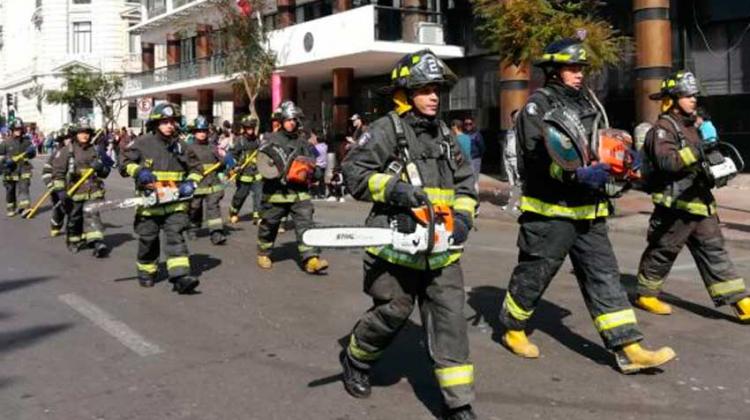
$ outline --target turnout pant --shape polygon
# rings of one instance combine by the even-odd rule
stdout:
[[[694,215],[682,211],[669,209],[662,206],[655,206],[655,210],[651,217],[647,239],[648,245],[641,258],[638,277],[638,294],[649,296],[658,296],[675,260],[685,244],[693,256],[699,272],[710,296],[716,306],[733,303],[748,296],[744,281],[738,274],[724,245],[724,240],[717,215],[712,215],[707,217]]]
[[[442,395],[447,406],[453,408],[469,404],[474,398],[474,381],[473,366],[469,360],[469,347],[464,308],[465,301],[463,277],[459,262],[435,271],[422,271],[396,265],[366,253],[364,264],[364,291],[373,299],[373,305],[354,326],[347,351],[348,356],[360,368],[367,369],[378,359],[406,323],[418,302],[423,327],[427,338],[427,348]]]
[[[52,206],[50,222],[50,230],[54,232],[58,232],[62,230],[63,226],[64,226],[66,213],[63,204],[58,205],[59,200],[56,194],[52,193],[51,196]]]
[[[137,261],[138,275],[145,278],[155,278],[157,273],[160,250],[160,232],[164,230],[165,240],[165,252],[167,257],[166,264],[170,279],[176,279],[190,274],[190,266],[188,249],[183,234],[189,224],[188,215],[183,211],[168,214],[147,216],[137,214],[134,225],[134,229],[139,238]]]
[[[257,181],[249,183],[237,180],[237,187],[230,206],[230,215],[238,215],[248,195],[252,194],[253,210],[253,217],[257,217],[261,213],[262,185],[262,181]]]
[[[224,191],[218,191],[209,194],[201,195],[197,195],[191,200],[189,213],[190,219],[190,227],[193,229],[200,229],[203,221],[204,211],[204,204],[205,208],[206,224],[210,232],[223,231],[224,227],[221,212],[220,203],[224,196]]]
[[[68,212],[68,220],[66,230],[67,243],[76,243],[85,242],[88,244],[103,240],[103,225],[98,211],[89,213],[83,212],[84,206],[90,201],[76,201],[68,200],[67,206]],[[92,203],[100,200],[91,200]]]
[[[29,193],[30,183],[30,179],[22,179],[18,180],[7,180],[3,182],[6,190],[6,211],[8,215],[12,215],[17,211],[22,211],[30,206],[30,197]]]
[[[605,219],[584,221],[550,218],[530,213],[525,213],[519,218],[520,226],[517,243],[519,248],[518,262],[512,274],[501,312],[501,321],[510,330],[523,330],[538,305],[544,292],[564,261],[565,257],[569,256],[586,305],[597,329],[606,347],[613,350],[625,345],[642,340],[642,335],[638,329],[635,315],[620,280],[618,264],[608,237]]]
[[[290,203],[272,203],[266,202],[262,204],[261,219],[258,229],[258,255],[266,255],[270,256],[279,228],[283,218],[291,214],[297,239],[297,247],[303,261],[321,254],[318,248],[307,246],[302,243],[302,234],[305,230],[314,226],[313,218],[314,208],[310,199]]]

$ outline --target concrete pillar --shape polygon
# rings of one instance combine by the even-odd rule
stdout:
[[[529,95],[530,66],[528,62],[522,62],[518,66],[506,60],[500,63],[499,76],[500,76],[499,93],[500,128],[504,131],[511,129],[513,125],[511,115],[514,110],[519,110],[523,108]]]
[[[635,82],[636,123],[645,122],[655,122],[660,112],[660,105],[658,101],[653,101],[648,98],[649,94],[657,92],[660,88],[661,80],[671,72],[672,62],[672,50],[671,27],[669,16],[670,0],[633,0],[636,51]]]
[[[417,42],[417,26],[419,22],[426,21],[427,16],[422,12],[425,8],[425,0],[403,0],[403,8],[410,11],[404,11],[402,17],[402,42]]]
[[[198,114],[204,116],[208,121],[213,122],[213,115],[214,93],[213,89],[197,89],[198,99]]]
[[[166,99],[167,101],[176,105],[181,108],[182,102],[182,95],[178,93],[167,93],[166,95]]]
[[[195,43],[198,77],[206,77],[212,75],[212,67],[210,58],[212,54],[211,35],[212,29],[211,25],[201,24],[197,26],[197,33]]]
[[[335,13],[338,13],[346,11],[351,9],[352,7],[352,0],[336,0],[334,1],[335,9]]]
[[[155,64],[154,43],[141,42],[142,67],[142,71],[153,71]]]
[[[171,66],[180,64],[181,55],[180,40],[178,34],[171,33],[167,35],[167,65]]]
[[[271,85],[270,83],[271,91],[271,99],[272,97],[271,106],[272,112],[279,106],[282,101],[282,84],[281,80],[282,78],[279,73],[273,73],[271,77]]]
[[[294,11],[295,5],[295,0],[277,0],[278,26],[278,28],[284,28],[295,24],[296,19]]]
[[[297,103],[297,77],[281,77],[281,95],[282,101],[290,100]]]
[[[351,68],[337,68],[333,70],[333,98],[332,125],[334,138],[337,142],[343,140],[347,133],[348,121],[351,111],[351,100],[354,70]]]

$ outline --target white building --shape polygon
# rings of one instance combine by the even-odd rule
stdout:
[[[135,43],[129,36],[128,27],[140,21],[140,5],[138,1],[124,0],[0,0],[0,113],[8,116],[9,99],[17,115],[27,122],[34,122],[43,131],[55,130],[71,119],[67,106],[47,104],[41,97],[40,92],[61,87],[60,71],[76,63],[97,71],[124,73],[134,70],[131,52]],[[94,106],[86,104],[87,114],[93,114],[96,126],[102,125],[101,110]],[[126,106],[117,119],[120,125],[127,125],[128,111]],[[141,55],[136,55],[138,65]]]

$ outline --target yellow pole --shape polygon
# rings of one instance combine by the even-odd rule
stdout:
[[[33,218],[35,214],[43,203],[44,203],[51,194],[52,190],[48,189],[43,196],[39,199],[28,213],[25,218],[29,219]]]
[[[94,171],[93,168],[88,168],[84,173],[82,177],[70,188],[66,191],[68,196],[72,196],[83,183],[92,175]]]
[[[234,170],[232,174],[229,178],[227,182],[232,182],[237,176],[240,173],[249,165],[256,156],[258,152],[257,148],[242,164],[235,172]]]

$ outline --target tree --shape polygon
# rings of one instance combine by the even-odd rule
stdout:
[[[619,63],[625,54],[631,50],[630,38],[618,35],[615,29],[605,20],[595,14],[603,2],[594,0],[573,1],[559,0],[526,0],[501,2],[497,0],[472,0],[474,4],[474,11],[480,20],[479,31],[483,35],[486,46],[499,53],[501,61],[508,61],[515,64],[533,60],[541,55],[544,47],[555,40],[566,37],[581,37],[589,53],[590,69],[595,72],[601,71],[606,65]]]
[[[276,65],[276,54],[269,49],[268,32],[261,22],[260,11],[263,6],[263,0],[242,0],[239,4],[234,0],[224,0],[216,3],[222,18],[221,29],[224,36],[223,50],[224,54],[224,73],[227,78],[235,81],[243,88],[249,99],[249,114],[257,119],[258,114],[255,106],[256,100],[263,88],[267,86]]]
[[[69,106],[71,120],[74,118],[81,106],[89,101],[97,105],[102,111],[103,117],[102,126],[113,128],[116,120],[124,107],[122,96],[124,85],[124,80],[119,74],[113,73],[94,72],[82,66],[75,65],[65,68],[62,72],[63,84],[61,90],[47,90],[44,97],[49,104],[65,104]]]

